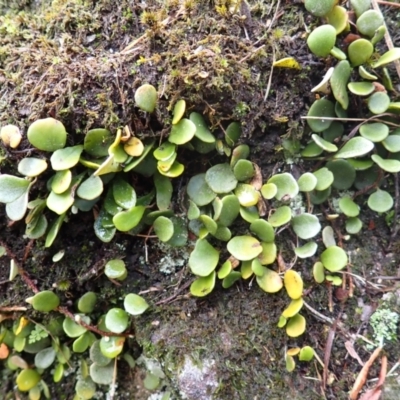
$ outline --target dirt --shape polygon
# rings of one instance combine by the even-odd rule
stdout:
[[[241,2],[240,10],[233,16],[226,12],[227,1],[120,1],[33,1],[0,2],[4,14],[0,19],[0,126],[12,122],[24,130],[35,119],[52,116],[61,120],[70,134],[69,144],[81,143],[86,132],[94,127],[106,127],[112,131],[127,124],[140,138],[168,134],[172,104],[184,97],[190,109],[203,113],[218,137],[232,120],[241,120],[244,133],[241,141],[250,145],[252,161],[261,167],[264,179],[279,168],[305,171],[308,164],[287,165],[292,156],[284,140],[307,142],[307,130],[301,119],[314,99],[311,89],[331,65],[310,55],[305,43],[305,25],[310,28],[318,22],[305,13],[301,2],[266,3],[261,1]],[[346,399],[361,366],[347,352],[345,345],[352,333],[371,338],[368,321],[362,321],[363,304],[377,308],[386,292],[398,293],[398,280],[382,280],[378,290],[361,279],[373,282],[376,276],[399,277],[400,241],[382,217],[366,213],[363,217],[364,231],[344,245],[352,254],[354,295],[348,298],[328,285],[316,285],[312,277],[313,260],[297,260],[295,269],[301,273],[305,282],[305,300],[317,312],[341,323],[340,328],[324,323],[315,312],[303,310],[307,321],[307,332],[298,339],[289,339],[276,324],[288,301],[284,293],[268,295],[251,282],[242,281],[227,290],[219,286],[206,298],[197,299],[190,296],[187,288],[193,278],[187,266],[187,257],[195,242],[180,250],[171,250],[151,239],[118,234],[109,245],[98,240],[91,228],[94,218],[93,213],[71,215],[53,246],[47,250],[42,240],[31,242],[23,238],[24,223],[9,224],[2,206],[0,210],[0,238],[9,254],[0,258],[0,279],[1,307],[26,306],[25,299],[33,293],[21,277],[8,281],[10,258],[15,257],[39,291],[55,288],[65,306],[72,310],[77,299],[88,291],[96,291],[99,299],[94,316],[98,318],[112,306],[120,306],[124,293],[141,293],[152,306],[150,311],[133,320],[131,330],[136,336],[126,342],[126,349],[135,359],[142,355],[144,361],[133,370],[122,360],[118,362],[118,387],[114,398],[145,400],[153,393],[143,386],[149,368],[145,360],[155,360],[161,367],[159,393],[169,392],[172,399],[206,400],[251,399]],[[328,385],[322,390],[320,382],[323,369],[317,361],[299,362],[294,372],[288,373],[285,368],[285,352],[288,347],[312,346],[323,361],[328,340],[334,328],[336,332],[330,354]],[[154,84],[160,96],[156,113],[149,118],[134,106],[133,93],[144,82]],[[51,398],[73,399],[77,364],[75,360],[73,371],[58,384],[53,384],[50,372],[45,372],[44,379],[50,388]],[[192,172],[201,172],[210,160],[205,157],[193,161],[190,154],[182,154],[188,165],[187,173],[174,185],[175,211],[180,211],[178,198]],[[129,272],[127,280],[119,285],[105,278],[102,267],[111,258],[124,258]],[[302,69],[274,69],[267,97],[272,60],[292,55],[301,63]],[[13,398],[14,372],[2,367],[1,398]],[[277,241],[287,265],[291,262],[293,236],[284,230]],[[1,167],[2,173],[15,171],[15,163],[26,154],[2,148],[7,158]],[[384,350],[390,365],[396,364],[400,356],[397,344],[388,343]],[[354,345],[362,360],[368,360],[370,351],[359,338]],[[24,314],[36,322],[46,322],[46,317],[30,309]],[[62,249],[66,255],[58,262],[52,262],[52,256]],[[369,376],[378,377],[380,367],[376,363]],[[18,319],[22,314],[15,311],[5,323]],[[29,143],[24,140],[19,150],[29,149]],[[395,14],[388,25],[395,29]],[[332,295],[332,310],[327,306]]]

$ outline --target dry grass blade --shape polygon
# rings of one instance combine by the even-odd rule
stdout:
[[[381,368],[378,382],[374,388],[368,391],[361,396],[359,400],[379,400],[381,396],[382,392],[382,387],[385,381],[385,380],[387,373],[387,357],[383,355],[381,362]]]
[[[375,360],[379,355],[382,349],[382,347],[377,347],[370,357],[360,372],[356,380],[350,393],[349,398],[351,400],[356,400],[359,393],[363,387],[367,379],[368,373],[370,368],[374,362]]]

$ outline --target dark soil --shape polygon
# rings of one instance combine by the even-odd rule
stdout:
[[[264,180],[278,168],[300,174],[309,167],[305,163],[286,164],[294,155],[288,150],[287,141],[307,143],[307,129],[301,119],[314,99],[310,91],[331,64],[311,57],[304,41],[304,24],[310,27],[317,22],[308,15],[300,2],[283,1],[277,13],[273,2],[242,2],[240,12],[234,17],[224,11],[225,1],[94,1],[31,1],[0,1],[4,14],[0,18],[0,126],[12,122],[24,131],[33,120],[50,116],[60,119],[67,127],[71,144],[81,143],[86,132],[94,127],[106,127],[113,131],[128,124],[139,137],[164,136],[169,132],[171,108],[178,98],[185,98],[189,108],[205,115],[218,137],[232,120],[240,120],[245,131],[241,141],[250,145],[252,161],[261,167]],[[10,258],[14,258],[39,290],[55,289],[65,307],[74,312],[75,301],[87,291],[97,292],[99,298],[94,317],[99,318],[111,307],[120,306],[124,293],[142,293],[152,306],[151,311],[133,320],[131,330],[136,337],[127,341],[126,348],[136,358],[141,355],[159,360],[166,376],[162,383],[174,399],[182,399],[187,388],[178,377],[188,355],[199,365],[211,359],[218,386],[212,398],[196,390],[190,399],[346,399],[361,367],[347,352],[344,344],[356,333],[371,338],[368,321],[361,321],[362,303],[377,308],[385,292],[398,292],[400,240],[380,216],[364,213],[364,231],[344,245],[353,255],[351,272],[370,282],[377,276],[396,277],[391,280],[383,279],[378,289],[354,276],[352,297],[329,286],[315,284],[312,275],[313,259],[297,260],[295,267],[306,283],[305,301],[319,313],[337,322],[331,325],[320,320],[314,312],[303,310],[308,323],[306,334],[297,339],[290,339],[276,324],[288,301],[284,294],[267,295],[254,284],[244,281],[227,290],[218,287],[206,298],[196,299],[189,295],[188,287],[193,278],[185,262],[194,242],[186,249],[170,250],[154,240],[120,234],[109,244],[102,243],[93,232],[94,213],[71,215],[53,246],[45,250],[43,240],[31,242],[23,238],[24,222],[8,223],[3,206],[0,210],[0,240],[9,253],[0,259],[0,307],[26,306],[25,300],[33,292],[21,275],[8,282]],[[114,398],[145,400],[152,394],[143,387],[144,368],[130,369],[122,359],[118,364],[118,388]],[[311,345],[323,361],[330,352],[328,386],[321,388],[322,367],[317,361],[299,363],[293,373],[285,372],[285,349]],[[149,118],[134,106],[133,95],[136,88],[146,82],[155,85],[160,96],[157,112]],[[182,161],[187,163],[187,172],[174,186],[175,212],[182,213],[178,199],[192,173],[201,172],[212,160],[204,158],[194,159],[190,152],[182,154]],[[129,270],[128,279],[119,286],[106,278],[102,272],[106,261],[113,258],[124,258]],[[75,392],[74,374],[64,378],[60,384],[53,384],[50,372],[46,371],[44,378],[54,399],[72,399]],[[274,69],[268,97],[266,93],[274,53],[276,60],[291,55],[302,64],[302,70]],[[279,237],[278,244],[285,262],[290,265],[295,237],[286,230]],[[3,367],[0,398],[13,398],[15,373]],[[1,173],[14,171],[16,163],[25,153],[3,149],[6,159],[1,166]],[[399,345],[388,343],[384,350],[392,367],[400,358]],[[25,315],[38,323],[57,317],[57,312],[45,317],[29,308]],[[370,353],[358,338],[354,346],[361,359],[367,361]],[[21,316],[21,312],[1,313],[2,324],[10,324]],[[65,257],[55,264],[51,258],[60,250],[65,250]],[[378,363],[369,372],[372,379],[379,375]],[[28,150],[29,144],[25,139],[18,150]],[[335,336],[331,350],[326,347],[334,331]],[[139,177],[139,184],[146,188],[146,180]],[[388,26],[395,26],[395,13]],[[339,232],[343,221],[337,221],[336,227]]]

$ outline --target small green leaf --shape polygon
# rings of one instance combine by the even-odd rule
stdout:
[[[29,127],[27,133],[27,137],[29,142],[35,147],[40,150],[51,152],[53,152],[64,147],[66,143],[67,133],[63,124],[53,118],[47,118],[43,119],[40,119],[32,123]]]
[[[223,279],[222,286],[225,290],[226,289],[230,287],[237,281],[241,278],[241,273],[237,271],[231,271],[230,274]]]
[[[217,164],[212,167],[208,169],[205,175],[205,179],[211,190],[217,193],[228,193],[232,191],[236,188],[238,182],[229,164],[224,163],[222,164]]]
[[[294,300],[298,299],[302,296],[303,290],[303,281],[301,277],[296,271],[292,270],[289,270],[285,272],[284,277],[284,282],[285,288],[289,297]]]
[[[261,241],[266,242],[273,242],[275,238],[275,233],[273,228],[271,224],[263,219],[259,219],[251,223],[250,227],[250,231],[256,235]]]
[[[361,231],[362,227],[362,222],[359,218],[355,217],[351,218],[349,218],[346,220],[345,227],[347,233],[352,234],[357,234]]]
[[[319,57],[324,57],[328,56],[334,45],[336,40],[336,32],[335,28],[331,25],[321,25],[312,31],[307,40],[307,44],[309,48],[313,54]]]
[[[126,311],[130,314],[135,316],[143,314],[147,309],[148,309],[149,305],[143,297],[132,293],[127,295],[126,294],[124,301],[124,307]]]
[[[307,118],[307,123],[313,132],[317,133],[326,130],[330,126],[332,122],[331,117],[335,117],[334,104],[330,101],[325,99],[321,99],[315,101],[310,108],[307,116],[312,118]],[[335,28],[331,27],[333,30]]]
[[[36,368],[45,369],[49,368],[53,363],[56,357],[56,352],[53,347],[50,347],[43,349],[36,354],[35,357],[35,366]]]
[[[389,128],[386,124],[380,123],[368,123],[362,125],[359,130],[361,136],[373,142],[380,142],[384,140],[388,136],[389,132]]]
[[[351,198],[347,197],[342,197],[339,201],[339,207],[342,212],[347,216],[350,217],[354,217],[358,216],[360,211],[358,206]]]
[[[0,174],[0,203],[10,203],[16,200],[25,194],[27,190],[29,190],[30,183],[28,180],[10,175],[4,174]]]
[[[289,337],[297,337],[301,335],[305,332],[306,328],[306,321],[305,319],[302,315],[298,314],[291,318],[290,318],[286,326],[286,332]]]
[[[302,297],[300,297],[300,298],[292,300],[288,307],[282,312],[282,316],[286,318],[287,319],[292,317],[296,315],[300,311],[303,306],[304,302]]]
[[[387,192],[383,190],[379,189],[378,189],[368,197],[368,205],[371,210],[378,212],[387,212],[393,207],[394,201],[391,195]]]
[[[110,260],[106,263],[104,272],[107,277],[111,279],[121,280],[125,279],[127,275],[127,271],[126,266],[124,261],[120,259],[113,259],[111,260]]]
[[[210,203],[214,200],[217,195],[210,187],[207,183],[205,178],[207,174],[199,174],[192,177],[189,182],[187,186],[187,191],[188,195],[196,205],[201,207]]]
[[[348,49],[348,53],[350,61],[353,67],[357,67],[366,62],[370,59],[373,53],[374,48],[371,42],[367,40],[362,38],[363,39],[358,39],[354,41],[349,45]]]
[[[321,261],[325,268],[331,272],[336,272],[342,270],[346,266],[348,262],[348,258],[346,252],[341,248],[337,246],[329,246],[321,255]]]
[[[319,283],[323,283],[325,280],[325,273],[323,263],[318,261],[319,262],[314,263],[313,268],[313,276],[316,282]]]
[[[339,190],[346,190],[350,188],[353,184],[356,178],[356,171],[354,167],[350,163],[351,160],[344,160],[338,159],[340,160],[334,160],[327,162],[326,166],[333,174],[334,179],[332,185],[335,188]]]
[[[48,165],[47,164],[46,160],[33,157],[29,157],[22,159],[18,164],[18,172],[23,175],[29,177],[35,177],[39,175],[46,170]]]
[[[328,152],[335,152],[338,150],[337,146],[327,141],[318,135],[316,134],[314,134],[311,136],[315,143],[324,150]]]
[[[228,125],[226,132],[225,140],[229,147],[230,146],[234,146],[240,137],[242,133],[242,129],[240,123],[236,122],[233,122]]]
[[[265,199],[269,200],[273,198],[277,195],[278,190],[277,186],[273,183],[267,183],[263,185],[261,189],[261,193],[264,198]]]
[[[258,240],[251,236],[236,236],[229,241],[227,245],[228,251],[236,258],[241,261],[251,260],[256,257],[262,252],[262,248],[261,244]]]
[[[394,173],[400,172],[400,161],[392,159],[382,159],[379,155],[375,154],[371,156],[372,160],[381,168],[385,171],[387,172]]]
[[[318,181],[316,176],[312,173],[311,172],[307,172],[300,176],[300,177],[297,182],[299,187],[299,190],[303,192],[309,192],[315,189],[316,186]]]
[[[174,227],[173,223],[170,219],[163,216],[160,216],[155,220],[153,225],[155,233],[162,242],[166,242],[170,240],[173,235],[174,231]]]
[[[85,136],[84,143],[84,151],[90,155],[94,157],[103,157],[108,156],[108,151],[109,147],[114,141],[114,137],[109,130],[101,128],[96,128],[98,129],[93,129],[88,131]]]
[[[16,379],[17,386],[19,391],[24,392],[26,392],[30,390],[36,386],[41,380],[41,376],[40,375],[37,371],[36,369],[25,369],[21,371],[20,372]]]
[[[349,104],[349,100],[347,88],[347,83],[350,77],[351,73],[351,68],[349,62],[346,60],[342,60],[335,67],[330,81],[333,94],[338,103],[341,105],[344,110],[347,110]]]
[[[322,191],[328,189],[332,184],[334,180],[334,176],[332,172],[327,168],[323,167],[313,173],[314,175],[317,179],[317,183],[315,189],[315,190],[320,191]]]
[[[120,333],[124,332],[127,328],[128,327],[129,317],[126,311],[123,310],[119,308],[111,308],[107,313],[105,318],[105,322],[106,328],[110,331],[114,333]]]
[[[144,84],[138,88],[135,93],[134,97],[137,108],[138,107],[144,111],[149,112],[153,112],[156,106],[157,102],[157,92],[154,86],[148,84]]]
[[[357,29],[361,34],[367,36],[371,38],[373,37],[376,31],[380,26],[384,25],[383,17],[380,11],[372,10],[368,10],[361,14],[358,19],[356,23]]]
[[[100,196],[103,191],[103,182],[101,178],[99,176],[91,175],[91,176],[82,182],[78,188],[77,193],[78,196],[83,199],[88,200],[92,200]]]
[[[113,381],[114,371],[114,363],[109,363],[109,364],[105,366],[101,366],[95,363],[94,363],[90,365],[90,376],[93,381],[98,384],[105,385],[111,385]]]
[[[264,268],[264,274],[261,276],[256,276],[256,280],[260,288],[264,291],[268,293],[275,293],[279,291],[283,287],[283,283],[281,278],[277,272],[265,267]]]
[[[59,194],[61,194],[68,190],[71,184],[72,180],[72,174],[70,170],[64,170],[62,171],[58,171],[53,177],[51,181],[51,189],[54,193]]]
[[[46,290],[39,292],[32,297],[26,299],[26,303],[27,302],[32,305],[32,306],[36,311],[45,312],[49,312],[53,310],[58,307],[60,303],[60,299],[54,292]]]
[[[171,201],[173,190],[171,179],[157,172],[153,176],[154,183],[156,190],[156,200],[157,206],[159,210],[165,210],[169,209],[171,205]]]
[[[181,99],[177,101],[174,107],[173,114],[172,124],[174,125],[176,124],[180,121],[184,114],[186,109],[186,103],[184,99]]]
[[[121,177],[117,177],[117,178],[113,180],[112,189],[113,197],[116,204],[121,207],[125,209],[130,209],[136,205],[137,198],[136,193],[133,187]]]
[[[218,263],[219,257],[219,252],[205,239],[198,239],[194,249],[190,255],[189,260],[189,266],[193,274],[204,277],[210,275],[215,269]]]
[[[84,334],[87,330],[87,329],[68,317],[66,317],[63,322],[63,329],[67,336],[71,338],[76,338]],[[90,324],[90,318],[81,314],[76,314],[74,318],[78,320],[83,320],[85,323]]]
[[[78,145],[76,146],[63,148],[55,151],[52,155],[50,159],[53,170],[57,171],[66,170],[71,168],[78,164],[84,145]]]
[[[196,125],[190,120],[186,118],[182,118],[177,124],[172,126],[171,132],[167,140],[172,143],[177,145],[181,145],[186,143],[190,141],[194,136],[196,131]]]
[[[397,47],[390,50],[385,53],[379,58],[377,62],[375,62],[372,66],[372,68],[377,68],[397,60],[400,59],[400,48]]]
[[[292,217],[292,213],[290,207],[286,206],[282,206],[278,208],[269,216],[268,221],[273,227],[279,227],[283,225],[284,225],[290,221]]]
[[[350,82],[348,85],[348,90],[352,93],[359,96],[365,96],[369,95],[374,92],[375,88],[375,86],[370,82]]]
[[[275,174],[269,179],[267,183],[271,183],[275,184],[277,188],[277,192],[275,196],[276,200],[282,200],[282,198],[293,198],[299,193],[299,188],[297,183],[293,176],[289,173],[283,173],[279,174]]]
[[[334,156],[334,158],[342,158],[344,159],[358,157],[362,156],[370,152],[375,146],[373,142],[365,138],[361,137],[352,137]]]
[[[100,341],[100,349],[103,355],[110,358],[114,358],[118,356],[122,352],[125,341],[125,337],[108,336],[103,336]],[[92,373],[92,367],[94,364],[90,367],[90,374],[93,380],[97,383]],[[114,364],[110,364],[103,368],[107,369],[109,366]]]
[[[315,354],[313,349],[309,346],[304,346],[301,350],[299,354],[299,360],[302,361],[307,361],[307,362],[312,360]]]
[[[146,207],[142,206],[135,206],[126,211],[122,211],[116,214],[113,218],[113,222],[115,226],[119,231],[126,232],[132,229],[138,225],[141,220],[146,209]]]
[[[206,123],[202,115],[196,112],[192,112],[189,117],[191,121],[195,124],[196,128],[195,135],[201,142],[205,143],[214,144],[216,140],[214,136],[210,131],[208,128]]]
[[[240,183],[240,185],[239,183],[234,191],[235,195],[238,199],[241,206],[246,207],[248,207],[253,206],[257,204],[260,198],[260,195],[258,191],[252,186],[253,185]]]
[[[318,218],[314,215],[307,213],[303,213],[292,218],[291,222],[293,229],[297,235],[302,239],[309,239],[315,236],[320,232],[321,228]]]
[[[215,271],[214,271],[207,276],[198,278],[194,280],[190,287],[190,291],[193,296],[199,297],[203,297],[211,293],[215,286],[216,275]]]
[[[248,180],[254,176],[255,170],[253,164],[253,163],[248,160],[238,160],[233,169],[234,174],[237,180],[242,182]]]
[[[386,112],[389,107],[390,103],[390,97],[386,94],[388,93],[380,92],[376,92],[371,95],[368,100],[368,107],[372,114],[381,114],[385,112]]]
[[[311,241],[300,247],[296,247],[294,250],[296,255],[300,258],[304,259],[305,258],[311,257],[316,253],[318,246],[316,242],[312,241]]]
[[[93,292],[88,292],[79,298],[77,306],[78,310],[82,313],[89,314],[94,310],[97,300],[97,295]]]

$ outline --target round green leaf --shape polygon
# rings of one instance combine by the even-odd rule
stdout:
[[[293,176],[289,173],[283,173],[279,174],[275,174],[268,180],[267,184],[271,183],[275,184],[277,188],[277,192],[275,196],[276,199],[281,200],[285,197],[293,198],[298,194],[299,188],[297,183]]]
[[[365,62],[369,60],[373,53],[374,48],[371,42],[365,39],[357,39],[350,44],[348,48],[348,53],[351,64],[355,67],[365,63]]]
[[[317,118],[311,118],[307,119],[307,123],[313,132],[321,132],[325,130],[330,126],[333,121],[328,118],[335,117],[334,104],[330,101],[325,99],[321,99],[315,101],[310,108],[307,116],[312,117],[319,117]]]
[[[59,306],[60,300],[58,296],[54,292],[50,291],[42,291],[25,300],[30,304],[31,304],[34,309],[41,312],[49,312],[53,310]]]
[[[59,171],[54,175],[52,180],[51,181],[51,189],[54,193],[59,194],[61,194],[65,192],[70,187],[72,180],[72,174],[70,170],[62,170],[64,171]]]
[[[315,16],[319,17],[323,17],[327,15],[332,9],[336,1],[332,0],[305,0],[304,5],[308,12],[309,12]]]
[[[334,175],[328,168],[324,167],[312,173],[314,174],[314,175],[317,179],[317,183],[315,189],[315,190],[320,191],[322,191],[328,189],[332,184],[334,180]]]
[[[125,232],[130,230],[137,226],[140,222],[147,207],[141,206],[136,206],[126,211],[122,211],[116,214],[113,218],[113,222],[116,228],[120,231]]]
[[[132,293],[127,295],[126,294],[124,301],[124,307],[126,311],[130,314],[135,316],[143,314],[147,309],[149,305],[144,298],[138,295]]]
[[[220,211],[219,216],[216,220],[219,224],[223,226],[228,227],[235,221],[239,213],[240,209],[240,204],[238,198],[234,195],[228,195],[223,197],[221,201],[222,205],[222,209]]]
[[[237,180],[240,181],[244,181],[248,180],[254,176],[255,170],[253,164],[253,163],[248,160],[238,160],[233,169],[234,174]]]
[[[292,300],[288,307],[282,312],[282,316],[286,318],[287,319],[292,317],[296,315],[300,311],[303,306],[304,302],[302,297],[300,297],[300,298]]]
[[[51,118],[40,119],[32,123],[29,127],[27,133],[27,137],[30,143],[35,147],[40,150],[51,152],[53,152],[64,147],[66,143],[67,133],[64,126],[61,122],[54,119],[50,117]]]
[[[256,276],[256,280],[260,288],[264,291],[268,293],[275,293],[279,291],[283,287],[283,283],[281,278],[277,272],[265,267],[262,268],[264,268],[264,272],[262,276]]]
[[[308,213],[303,213],[292,218],[291,222],[293,229],[297,236],[303,239],[309,239],[315,236],[320,232],[321,228],[320,222],[316,216]]]
[[[127,270],[124,261],[120,259],[112,259],[107,262],[105,266],[105,274],[108,278],[113,279],[122,280],[126,278],[127,274]]]
[[[100,340],[97,340],[91,345],[89,355],[90,353],[90,360],[94,363],[101,367],[103,367],[109,364],[111,360],[110,358],[106,357],[101,353],[100,346]]]
[[[363,35],[367,36],[371,38],[373,37],[377,29],[384,24],[383,17],[381,13],[375,10],[367,10],[361,15],[359,17],[356,22],[357,30]]]
[[[355,217],[351,218],[349,218],[346,220],[345,227],[347,233],[352,234],[356,234],[360,232],[362,228],[362,222],[359,218]]]
[[[267,183],[262,186],[261,191],[262,196],[266,199],[269,200],[275,197],[277,193],[278,189],[276,185],[273,183]]]
[[[284,225],[290,221],[292,217],[292,213],[290,207],[286,206],[282,206],[278,208],[269,216],[268,221],[273,227],[279,227],[283,225]]]
[[[128,328],[129,318],[128,313],[119,308],[111,308],[107,313],[105,318],[105,322],[106,328],[110,331],[114,333],[121,333],[126,330],[127,326]]]
[[[133,187],[127,182],[123,178],[118,178],[113,180],[112,191],[114,200],[116,204],[125,209],[130,209],[136,205],[137,198],[136,193]]]
[[[189,181],[187,187],[187,191],[188,195],[196,205],[201,207],[210,203],[214,200],[217,195],[210,187],[207,183],[205,178],[207,174],[199,174],[192,177]]]
[[[298,314],[291,318],[290,318],[286,326],[286,332],[289,337],[297,337],[301,335],[305,332],[306,328],[306,321],[305,319],[302,315]]]
[[[81,198],[87,200],[92,200],[100,196],[103,191],[103,182],[101,178],[98,176],[92,175],[80,184],[77,190],[77,195]]]
[[[125,338],[123,337],[108,336],[103,336],[100,341],[100,349],[103,355],[110,358],[114,358],[116,357],[122,352],[125,340]],[[101,368],[106,368],[110,365],[112,365],[112,363],[104,367]],[[92,375],[92,370],[91,372],[91,376],[93,380],[95,380]]]
[[[71,338],[76,338],[84,334],[87,330],[86,328],[80,325],[79,324],[68,317],[66,317],[63,322],[63,329],[66,334]],[[85,316],[81,314],[76,314],[74,319],[80,320],[80,319],[84,321],[86,323],[90,323],[90,318]]]
[[[218,263],[219,257],[219,252],[205,239],[198,239],[194,249],[190,255],[189,260],[189,266],[193,274],[204,277],[210,275],[215,269]]]
[[[229,275],[224,278],[222,283],[222,287],[225,289],[229,288],[230,287],[237,281],[241,278],[241,273],[238,271],[233,271],[229,273]]]
[[[336,32],[335,28],[331,25],[321,25],[314,30],[309,36],[307,40],[307,44],[312,53],[319,57],[324,57],[328,56],[334,45],[336,40]]]
[[[370,152],[375,147],[373,142],[363,137],[353,137],[347,142],[345,144],[334,156],[334,158],[345,158],[343,159],[350,158],[359,157],[364,155]]]
[[[66,170],[71,168],[75,166],[79,162],[80,156],[83,150],[83,145],[78,145],[76,146],[63,148],[55,151],[52,155],[50,159],[53,170],[57,171]]]
[[[337,160],[329,161],[326,166],[333,174],[334,179],[332,185],[335,188],[339,190],[345,190],[350,188],[353,184],[355,180],[356,176],[356,172],[354,167],[346,160],[341,160]]]
[[[190,287],[190,293],[194,296],[199,297],[203,297],[211,293],[215,286],[216,274],[214,270],[212,273],[207,276],[198,278],[194,280]]]
[[[16,379],[17,386],[20,391],[25,392],[29,391],[33,388],[40,382],[41,378],[40,374],[34,369],[23,369],[18,375]]]
[[[46,170],[48,165],[47,164],[46,160],[41,159],[33,157],[29,157],[22,159],[18,164],[18,172],[23,175],[29,177],[35,177],[39,175]]]
[[[251,236],[236,236],[229,241],[227,245],[228,251],[236,258],[241,261],[251,260],[256,257],[262,252],[262,248],[261,244],[258,240]]]
[[[182,118],[177,124],[172,126],[171,132],[168,138],[168,141],[174,144],[181,145],[186,143],[190,141],[194,137],[196,130],[196,125],[190,120],[186,118]]]
[[[98,384],[105,385],[111,385],[113,381],[114,371],[114,363],[111,363],[105,366],[101,366],[95,363],[94,363],[90,365],[90,376],[93,381]]]
[[[388,93],[381,92],[377,92],[373,94],[372,94],[368,100],[368,107],[370,111],[374,114],[380,114],[386,112],[390,104],[390,97],[386,94]]]
[[[137,107],[138,107],[144,111],[149,112],[153,112],[156,106],[157,102],[157,92],[154,86],[148,84],[144,84],[137,89],[134,96],[135,102]]]
[[[228,193],[232,191],[236,188],[238,182],[229,164],[224,163],[215,165],[206,171],[205,179],[211,190],[217,193]]]
[[[244,207],[248,207],[256,205],[258,203],[260,196],[259,192],[251,185],[249,184],[244,184],[240,183],[242,184],[238,184],[234,192],[239,201],[240,205]]]
[[[263,219],[259,219],[251,223],[250,227],[250,231],[256,235],[261,241],[266,242],[273,242],[275,238],[275,233],[273,228],[271,224]]]
[[[377,122],[379,123],[370,123],[364,124],[360,127],[359,131],[361,136],[373,142],[380,142],[384,140],[388,136],[389,132],[389,127],[385,124],[381,123]]]
[[[321,255],[321,261],[325,268],[331,272],[336,272],[342,270],[346,266],[348,262],[348,258],[346,252],[341,248],[337,246],[329,246]]]
[[[385,140],[382,141],[382,144],[389,152],[394,153],[400,152],[400,135],[394,134],[390,134],[392,135],[387,136]]]
[[[242,129],[240,123],[236,122],[231,122],[228,126],[226,130],[226,134],[225,139],[227,144],[232,147],[237,142],[240,137],[242,133]]]
[[[56,356],[56,352],[53,347],[49,347],[44,349],[43,349],[36,354],[35,357],[35,364],[36,368],[45,369],[49,368],[52,364],[54,361]]]
[[[277,247],[275,243],[273,242],[263,242],[261,243],[262,249],[261,253],[257,257],[259,261],[260,261],[262,265],[268,265],[274,263],[276,259],[277,255]]]
[[[354,94],[360,96],[366,96],[370,94],[375,91],[375,86],[370,82],[349,82],[348,87],[349,91]]]
[[[301,350],[299,354],[299,360],[302,361],[307,361],[307,362],[312,360],[315,354],[313,349],[309,346],[304,346]]]
[[[393,206],[394,202],[392,196],[387,192],[383,190],[379,189],[378,189],[368,197],[368,205],[371,210],[378,212],[386,212],[390,210]]]
[[[155,232],[158,237],[162,242],[166,242],[171,239],[172,236],[174,232],[174,226],[171,220],[170,219],[163,216],[159,216],[154,222],[153,227]]]
[[[303,192],[309,192],[315,189],[315,188],[317,184],[317,178],[314,174],[310,172],[307,172],[300,176],[300,177],[297,182],[299,187],[299,190]]]
[[[322,154],[323,153],[323,149],[314,142],[310,142],[301,152],[301,156],[306,158],[309,157],[316,157]]]
[[[75,387],[76,394],[79,396],[79,399],[86,400],[92,399],[94,397],[96,390],[96,386],[92,379],[89,377],[84,378],[80,377],[77,381]]]
[[[359,215],[359,207],[351,198],[347,197],[342,197],[339,201],[339,207],[340,209],[346,216],[351,217],[355,217]]]
[[[114,137],[109,130],[101,128],[89,130],[85,136],[84,143],[84,148],[85,152],[86,152],[92,156],[97,157],[103,157],[108,156],[108,150],[110,146],[114,141]]]
[[[93,292],[88,292],[81,296],[80,298],[77,305],[78,309],[81,313],[85,313],[90,314],[94,310],[97,300],[97,295]]]

